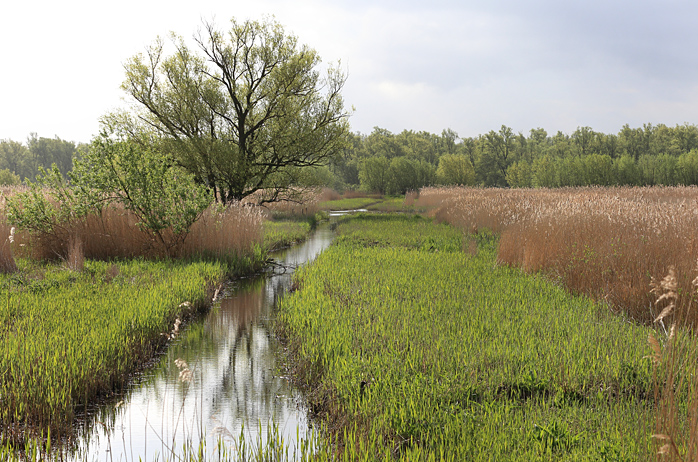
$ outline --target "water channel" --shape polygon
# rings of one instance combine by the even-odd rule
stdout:
[[[78,451],[68,458],[73,460],[120,461],[176,459],[186,442],[198,452],[199,442],[205,442],[207,452],[213,455],[219,440],[234,448],[242,431],[247,441],[263,440],[270,426],[274,425],[285,441],[294,442],[299,434],[303,438],[313,438],[301,395],[281,373],[279,363],[281,346],[268,327],[276,300],[289,289],[293,268],[311,261],[330,244],[333,234],[328,226],[318,228],[303,244],[273,255],[276,263],[273,273],[253,279],[233,282],[226,290],[203,320],[193,323],[171,343],[155,365],[139,376],[118,401],[97,411],[82,430],[85,436],[77,445]],[[179,360],[183,360],[191,373],[190,382],[182,381],[184,366]]]

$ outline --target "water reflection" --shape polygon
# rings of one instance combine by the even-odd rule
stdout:
[[[321,228],[304,244],[287,250],[275,256],[277,264],[272,275],[244,282],[236,282],[203,321],[191,325],[170,346],[157,365],[132,386],[122,402],[115,407],[100,410],[96,425],[84,429],[87,434],[73,458],[80,460],[149,460],[171,456],[179,452],[186,441],[198,446],[200,441],[205,441],[207,449],[211,454],[222,436],[232,446],[243,428],[247,439],[255,442],[259,428],[265,435],[269,424],[276,423],[285,441],[294,441],[298,432],[302,437],[308,431],[307,414],[300,396],[285,377],[279,376],[277,361],[280,346],[269,330],[268,324],[273,314],[275,301],[290,287],[292,269],[311,260],[331,243],[332,233],[328,228]],[[185,365],[174,362],[181,358],[191,372],[191,381],[183,382],[180,377]]]

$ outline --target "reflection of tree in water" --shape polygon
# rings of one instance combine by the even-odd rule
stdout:
[[[149,459],[153,451],[164,452],[159,442],[177,437],[178,441],[190,438],[197,439],[202,426],[208,436],[220,423],[235,436],[244,422],[246,430],[256,430],[259,421],[264,427],[272,420],[283,427],[288,423],[294,436],[295,426],[301,423],[291,387],[287,381],[276,376],[276,357],[279,346],[269,330],[268,322],[273,315],[275,304],[290,285],[292,268],[312,258],[331,241],[331,233],[318,230],[315,237],[299,248],[292,248],[276,259],[289,270],[277,267],[273,276],[238,282],[204,320],[190,323],[170,345],[158,366],[150,370],[122,396],[125,404],[117,409],[110,407],[98,413],[97,421],[106,423],[111,430],[109,437],[103,433],[101,424],[95,426],[90,418],[84,425],[87,435],[81,444],[86,459],[108,460],[99,455],[99,440],[111,442],[114,455],[131,454]],[[193,372],[193,380],[186,384],[179,381],[179,370],[174,363],[177,358],[184,359]],[[215,440],[210,440],[210,447],[215,447]]]
[[[242,288],[232,297],[221,301],[217,322],[210,324],[210,328],[220,330],[215,337],[222,339],[221,350],[227,350],[227,354],[219,356],[219,360],[226,359],[226,363],[217,365],[222,369],[215,386],[211,391],[212,403],[211,415],[218,415],[230,412],[229,417],[236,421],[256,422],[260,419],[264,421],[283,413],[284,404],[275,398],[277,394],[288,394],[288,388],[286,382],[274,376],[276,365],[276,346],[266,325],[271,308],[267,302],[267,284],[263,283]]]

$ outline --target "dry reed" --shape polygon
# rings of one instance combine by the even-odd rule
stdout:
[[[673,266],[679,275],[691,275],[698,256],[698,241],[694,232],[698,227],[698,187],[656,187],[652,188],[613,188],[523,189],[425,188],[420,193],[417,205],[430,208],[433,216],[471,233],[486,228],[501,234],[498,261],[532,272],[541,271],[556,278],[574,292],[589,294],[643,322],[651,322],[658,313],[651,309],[654,299],[649,289],[651,278],[660,279]],[[682,318],[679,322],[694,324],[698,319],[696,313],[681,309],[689,305],[695,296],[689,276],[680,276],[677,282],[679,289],[676,303]]]
[[[12,273],[17,271],[17,264],[16,264],[13,252],[13,246],[15,246],[15,228],[8,225],[4,220],[0,220],[0,273]]]
[[[231,255],[248,255],[256,245],[261,245],[263,237],[263,213],[259,207],[246,206],[240,203],[232,203],[221,209],[214,207],[207,209],[202,216],[192,227],[190,233],[179,252],[179,256],[190,257],[200,255],[214,256],[218,258],[224,258]]]
[[[84,268],[84,263],[85,257],[83,245],[81,239],[74,235],[69,238],[67,246],[67,258],[66,263],[69,269],[76,271],[82,271]]]
[[[325,189],[315,188],[299,189],[291,193],[288,200],[281,200],[274,202],[264,203],[262,207],[266,211],[266,215],[281,217],[307,217],[315,215],[319,210],[318,205],[322,196],[326,194]],[[264,190],[254,193],[243,200],[243,204],[248,205],[259,204],[266,194]]]
[[[31,234],[19,231],[15,236],[15,248],[22,249],[21,255],[39,260],[61,259],[67,262],[69,267],[78,270],[82,266],[80,262],[86,258],[103,260],[142,257],[148,258],[209,256],[216,257],[250,255],[256,243],[261,246],[263,213],[259,208],[245,206],[239,203],[233,203],[223,207],[213,204],[191,228],[182,242],[166,229],[163,234],[166,240],[175,244],[170,248],[166,248],[149,232],[139,226],[137,216],[117,204],[107,207],[98,214],[93,214],[72,223],[60,223],[51,234]],[[0,267],[12,256],[10,246],[6,241],[0,248]],[[0,236],[9,234],[10,226],[0,223]]]

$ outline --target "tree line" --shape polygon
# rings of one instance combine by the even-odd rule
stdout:
[[[579,127],[572,135],[559,132],[551,136],[542,128],[531,129],[528,135],[517,133],[507,126],[476,137],[460,138],[454,130],[446,129],[440,134],[407,130],[397,134],[376,126],[370,134],[350,133],[348,144],[329,160],[329,166],[308,168],[305,175],[296,175],[296,180],[305,184],[321,184],[341,190],[350,188],[389,194],[399,194],[431,185],[454,185],[512,187],[542,187],[634,185],[698,185],[698,126],[686,123],[674,126],[646,124],[635,129],[626,125],[616,134],[605,134],[588,127]],[[89,147],[58,138],[43,138],[32,132],[25,144],[11,140],[0,140],[0,184],[12,185],[34,180],[42,167],[48,170],[54,163],[64,176],[69,172],[80,151]]]
[[[36,133],[31,133],[26,143],[23,143],[9,139],[0,140],[0,185],[17,185],[28,181],[34,181],[41,168],[48,169],[55,164],[61,173],[65,175],[72,170],[73,162],[78,153],[79,146],[74,142],[63,140],[58,137],[52,138],[38,137]]]
[[[440,135],[406,130],[398,134],[377,127],[368,135],[353,133],[348,147],[331,161],[325,180],[338,189],[359,187],[369,191],[396,194],[430,185],[463,185],[493,187],[555,187],[601,185],[698,185],[698,126],[686,123],[674,126],[646,124],[634,129],[626,124],[617,134],[605,134],[588,127],[578,127],[572,135],[559,132],[551,136],[542,128],[531,129],[527,136],[506,126],[475,137],[461,138],[451,129],[444,130]]]

